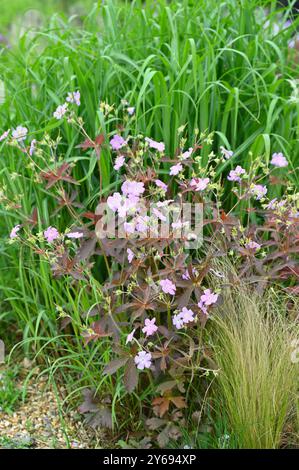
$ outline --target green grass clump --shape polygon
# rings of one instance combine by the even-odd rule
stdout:
[[[17,405],[21,398],[22,390],[16,386],[18,378],[19,372],[19,366],[13,366],[8,369],[0,369],[0,412],[8,413],[12,413]]]
[[[294,435],[298,426],[296,415],[296,404],[298,400],[298,363],[292,362],[292,342],[298,335],[298,328],[286,318],[285,306],[281,307],[275,295],[270,293],[263,298],[253,294],[243,285],[237,289],[234,288],[224,293],[224,303],[219,309],[219,315],[213,321],[213,328],[215,360],[219,368],[219,372],[214,389],[215,399],[219,405],[216,409],[218,413],[218,419],[227,422],[227,433],[236,448],[276,448],[285,445],[284,431],[291,420],[296,422],[291,429]],[[289,434],[288,440],[292,440]]]

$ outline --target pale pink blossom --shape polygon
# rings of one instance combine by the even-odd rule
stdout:
[[[202,311],[205,315],[208,315],[208,311],[204,303],[200,300],[200,303],[199,301],[198,306]]]
[[[182,279],[185,280],[190,280],[190,275],[188,269],[186,269],[184,273],[182,275]],[[193,267],[192,269],[192,273],[193,275],[197,275],[197,272],[195,268]]]
[[[209,178],[193,178],[190,182],[190,186],[196,191],[201,191],[207,188],[208,184],[209,184],[210,180]]]
[[[142,233],[147,231],[150,220],[149,216],[145,215],[146,216],[138,216],[136,219],[136,231]]]
[[[132,262],[135,256],[133,251],[129,248],[127,248],[127,258],[129,263],[133,263]]]
[[[127,235],[128,234],[133,234],[135,231],[135,223],[133,222],[124,222],[124,229]]]
[[[192,155],[193,149],[191,146],[188,150],[182,153],[182,159],[185,160],[187,159]]]
[[[217,300],[219,296],[218,294],[214,293],[209,289],[205,289],[204,292],[205,293],[201,295],[200,299],[203,304],[207,306],[211,305],[217,302]]]
[[[223,146],[220,146],[220,150],[222,155],[225,159],[230,159],[233,155],[234,154],[233,151],[225,149]]]
[[[170,171],[169,174],[173,176],[176,175],[178,175],[183,169],[183,167],[181,163],[179,163],[170,167]]]
[[[288,165],[288,162],[284,155],[281,153],[275,153],[272,155],[272,159],[270,163],[275,166],[280,168],[285,167]]]
[[[158,179],[156,179],[155,182],[156,186],[163,190],[165,192],[167,191],[168,187],[165,183]]]
[[[53,114],[54,117],[58,120],[62,119],[63,117],[66,113],[68,108],[68,104],[66,103],[62,104],[64,105],[60,105],[58,106]]]
[[[146,336],[150,336],[154,334],[155,334],[158,329],[159,328],[155,325],[156,319],[157,318],[150,319],[146,318],[148,319],[145,319],[145,325],[143,329],[142,328],[142,332],[146,334]]]
[[[10,129],[9,129],[3,133],[0,137],[0,142],[6,139],[8,136],[10,132]]]
[[[135,112],[135,107],[128,107],[127,110],[128,113],[131,117]]]
[[[29,155],[32,156],[33,156],[35,150],[36,144],[36,139],[33,139],[31,142],[29,150]]]
[[[127,144],[127,143],[120,135],[116,134],[116,136],[115,134],[111,140],[110,139],[110,144],[113,150],[118,150]]]
[[[194,320],[194,313],[191,309],[187,309],[187,307],[183,307],[183,308],[180,313],[182,319],[184,324],[195,321]]]
[[[144,184],[143,182],[139,182],[126,180],[122,185],[121,187],[122,191],[123,194],[127,196],[139,197],[145,191]]]
[[[85,235],[81,232],[77,232],[78,231],[74,232],[71,232],[66,234],[67,237],[71,239],[78,239],[83,237]]]
[[[229,176],[228,174],[227,179],[230,181],[234,181],[241,182],[241,176],[245,174],[246,173],[245,169],[243,169],[239,164],[235,169],[230,171]]]
[[[151,362],[152,358],[151,354],[146,352],[147,351],[141,351],[135,356],[134,361],[137,367],[137,369],[142,370],[143,370],[146,368],[150,368],[151,366]]]
[[[50,243],[56,239],[58,238],[59,234],[58,230],[56,228],[49,226],[44,232],[44,236],[49,243]]]
[[[21,227],[20,225],[15,225],[17,226],[14,226],[10,233],[10,239],[12,239],[16,238],[19,231]]]
[[[124,164],[125,162],[125,157],[123,156],[119,156],[115,159],[115,163],[113,167],[117,172]]]
[[[168,279],[164,279],[166,280],[160,280],[160,285],[162,289],[163,292],[167,294],[168,293],[172,295],[175,295],[176,289],[176,287],[174,283]]]
[[[110,209],[114,212],[116,212],[119,208],[123,199],[120,193],[116,192],[113,195],[108,197],[107,200],[107,204]]]
[[[131,343],[133,340],[136,329],[133,329],[133,331],[127,335],[126,342],[126,344]]]
[[[179,329],[183,328],[184,324],[182,317],[183,316],[179,313],[174,315],[173,314],[172,321],[173,325],[178,329]]]
[[[167,219],[167,217],[160,211],[156,208],[154,208],[153,207],[152,212],[158,219],[162,221],[166,221]]]
[[[80,95],[80,91],[76,91],[74,92],[68,92],[68,94],[66,100],[68,102],[76,104],[78,106],[80,106],[81,102],[80,101],[81,96]]]
[[[20,142],[24,141],[26,138],[28,131],[29,130],[25,127],[21,126],[17,126],[17,128],[12,131],[12,137],[16,140]]]
[[[251,192],[256,198],[258,200],[262,199],[267,193],[267,187],[259,184],[258,185],[254,185],[251,189]]]
[[[162,153],[165,149],[165,144],[162,142],[157,142],[155,141],[150,138],[146,137],[145,140],[149,145],[150,147],[155,149]]]
[[[246,243],[245,247],[248,249],[253,250],[255,251],[260,249],[261,247],[262,246],[258,243],[254,241],[251,240],[247,243]]]

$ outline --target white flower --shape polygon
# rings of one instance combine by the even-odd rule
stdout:
[[[135,356],[134,361],[138,369],[142,370],[146,368],[150,368],[151,364],[151,360],[152,358],[151,354],[146,352],[147,351],[141,351]]]
[[[25,140],[26,138],[27,132],[28,134],[28,130],[26,127],[18,126],[17,127],[14,131],[13,129],[12,135],[14,139],[20,142]]]
[[[64,105],[59,105],[56,110],[53,114],[54,117],[59,120],[66,114],[68,105],[67,103],[62,104]]]

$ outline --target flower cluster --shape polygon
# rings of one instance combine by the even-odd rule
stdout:
[[[99,255],[106,261],[102,273],[99,304],[92,307],[92,324],[86,316],[84,325],[80,325],[85,344],[103,337],[111,338],[116,355],[103,371],[111,375],[124,366],[124,384],[129,392],[138,386],[138,379],[141,373],[143,385],[150,379],[163,390],[162,396],[156,399],[154,410],[161,399],[168,398],[170,391],[184,408],[183,388],[195,378],[190,372],[195,364],[196,369],[206,370],[201,330],[215,315],[226,287],[225,276],[217,269],[217,260],[222,257],[232,258],[240,276],[246,277],[252,285],[264,286],[268,279],[292,280],[296,274],[294,255],[298,252],[298,195],[287,192],[283,198],[272,197],[271,179],[280,171],[285,172],[289,163],[282,153],[274,153],[269,163],[257,162],[251,168],[239,166],[234,152],[223,147],[209,154],[208,161],[203,164],[203,148],[213,145],[213,135],[195,133],[194,141],[187,145],[187,138],[182,137],[173,156],[169,156],[164,142],[140,135],[133,137],[121,125],[109,138],[103,134],[90,138],[78,118],[76,122],[84,137],[79,147],[99,157],[103,146],[111,156],[113,179],[113,192],[101,187],[99,192],[116,220],[117,236],[100,238],[99,229],[108,219],[84,206],[71,186],[79,184],[71,175],[74,165],[54,159],[49,163],[46,158],[36,163],[36,182],[45,186],[49,195],[51,190],[60,210],[63,206],[71,209],[77,223],[62,231],[55,227],[55,212],[51,216],[51,225],[45,226],[41,232],[35,233],[37,216],[20,218],[9,234],[9,243],[24,242],[48,261],[55,276],[68,276],[74,284],[79,281],[90,288],[90,280],[98,275],[95,260]],[[19,148],[23,157],[29,159],[32,166],[38,158],[41,144],[55,148],[60,144],[47,136],[37,145],[35,138],[26,146],[28,129],[18,125],[14,130],[7,130],[1,135],[0,140]],[[193,229],[196,214],[191,211],[190,219],[185,221],[180,210],[183,204],[200,205],[202,209],[202,231],[204,244],[192,248],[186,243],[198,235]],[[65,103],[56,109],[53,117],[60,119],[68,113],[70,104],[80,106],[80,91],[68,93]],[[222,181],[231,193],[234,203],[231,208],[224,204]],[[128,122],[134,118],[135,108],[124,104]],[[100,108],[105,115],[113,112],[114,107],[102,102]],[[242,211],[238,211],[249,200],[247,218]],[[0,192],[0,199],[8,196]],[[38,170],[43,160],[45,167]],[[168,232],[162,232],[167,223]]]

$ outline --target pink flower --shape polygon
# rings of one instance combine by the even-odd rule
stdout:
[[[176,175],[180,173],[183,169],[183,167],[181,163],[179,163],[170,167],[170,173],[168,174],[172,175]]]
[[[230,159],[233,155],[233,151],[225,149],[223,146],[220,146],[220,150],[222,154],[222,156],[226,159]]]
[[[115,160],[115,164],[114,164],[113,168],[118,171],[124,164],[125,162],[125,157],[123,156],[118,156]]]
[[[152,212],[156,217],[162,221],[166,221],[167,219],[165,215],[160,211],[156,208],[154,208],[153,207]]]
[[[115,134],[111,140],[110,139],[110,144],[113,150],[118,150],[123,147],[123,146],[127,144],[127,143],[120,135],[116,134],[116,136]]]
[[[80,106],[80,91],[75,91],[77,92],[68,92],[68,97],[67,95],[66,101],[72,103],[77,104],[75,105]]]
[[[59,237],[59,233],[56,228],[49,226],[44,232],[44,236],[49,243],[50,243]]]
[[[146,215],[144,216],[138,216],[136,219],[136,227],[135,227],[137,232],[143,233],[147,231],[149,222],[150,222],[150,218]]]
[[[245,247],[248,249],[253,250],[255,251],[260,249],[261,247],[261,245],[254,241],[251,240],[247,243],[246,243]]]
[[[133,258],[134,260],[134,256],[135,256],[133,251],[129,248],[127,250],[127,258],[129,263],[132,263]]]
[[[218,294],[214,293],[209,289],[204,290],[204,295],[201,295],[200,299],[203,304],[207,306],[211,305],[217,302],[218,296]]]
[[[145,325],[143,329],[142,328],[142,332],[146,334],[146,336],[150,336],[154,334],[158,329],[159,328],[155,325],[156,319],[157,318],[150,319],[146,318],[148,319],[145,319]]]
[[[62,105],[60,105],[58,106],[53,114],[54,117],[58,120],[62,119],[62,117],[66,114],[68,106],[67,102]]]
[[[0,136],[0,142],[7,138],[10,132],[10,129],[6,131]]]
[[[287,160],[282,153],[274,153],[272,156],[271,164],[277,167],[285,167],[288,165],[288,161]]]
[[[139,197],[145,191],[144,184],[143,182],[139,182],[126,180],[122,185],[121,187],[122,191],[123,194],[127,196]]]
[[[160,188],[165,192],[167,191],[168,187],[165,183],[158,179],[156,179],[155,182],[156,186]]]
[[[271,210],[275,209],[278,204],[277,202],[277,198],[275,198],[271,200],[266,207],[267,209]]]
[[[128,234],[133,234],[135,231],[135,223],[133,222],[124,222],[124,229],[127,235]]]
[[[145,140],[149,145],[150,147],[155,149],[159,151],[160,152],[164,152],[165,148],[165,144],[162,142],[157,142],[147,137],[146,136]]]
[[[180,314],[175,314],[172,318],[172,322],[174,326],[178,329],[179,329],[183,328],[184,324],[181,314],[179,313]]]
[[[146,352],[147,351],[141,351],[135,356],[134,361],[137,367],[137,369],[142,370],[143,370],[146,368],[150,368],[151,366],[151,362],[152,358],[151,354]]]
[[[117,192],[116,191],[113,195],[108,197],[107,200],[107,204],[110,209],[114,212],[118,211],[119,207],[121,206],[122,198],[121,194]]]
[[[17,237],[17,233],[18,233],[21,227],[20,225],[15,225],[17,226],[14,226],[10,233],[10,239],[13,239]]]
[[[251,193],[255,196],[256,196],[256,199],[259,200],[263,198],[267,193],[267,187],[259,184],[258,185],[254,185],[251,189]]]
[[[133,329],[133,331],[129,334],[127,336],[126,340],[126,344],[131,343],[133,340],[134,334],[136,330],[137,329]]]
[[[167,294],[168,293],[172,295],[174,295],[176,291],[176,287],[174,283],[168,279],[164,279],[166,280],[160,280],[160,285],[161,287],[163,292]]]
[[[209,183],[210,179],[208,178],[193,178],[190,183],[190,186],[196,191],[201,191],[205,189]]]
[[[129,107],[128,106],[127,111],[130,116],[134,114],[135,110],[135,107]]]
[[[81,232],[69,232],[71,233],[67,233],[66,236],[71,239],[78,239],[83,237],[85,235]]]
[[[200,299],[200,303],[199,301],[198,306],[202,311],[205,315],[208,315],[208,313],[207,309],[202,301]]]
[[[194,320],[194,312],[190,309],[188,309],[185,307],[184,306],[180,313],[182,319],[184,323],[184,324],[195,321]]]
[[[246,173],[244,169],[240,166],[238,165],[235,169],[230,171],[229,176],[228,174],[227,178],[229,181],[234,181],[241,182],[241,176]]]
[[[12,133],[12,137],[16,140],[20,142],[25,140],[26,138],[27,132],[28,134],[28,130],[26,127],[18,126],[17,127]]]
[[[191,155],[193,151],[193,149],[191,146],[188,150],[183,153],[182,154],[182,159],[184,160],[188,159]]]
[[[33,139],[31,142],[29,151],[29,155],[32,156],[35,150],[36,143],[36,139]]]

